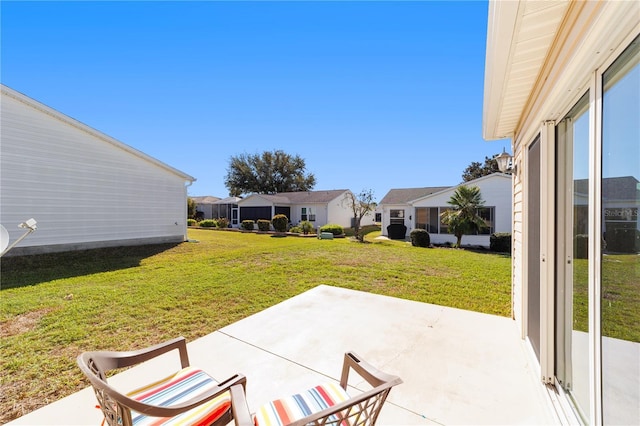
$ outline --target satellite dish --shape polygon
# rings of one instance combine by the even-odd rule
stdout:
[[[9,236],[8,232],[4,226],[0,225],[0,253],[4,252],[7,247],[8,247],[9,243]]]

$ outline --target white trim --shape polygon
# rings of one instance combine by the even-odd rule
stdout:
[[[588,290],[589,307],[588,311],[589,331],[589,362],[591,377],[589,395],[590,400],[589,415],[589,422],[593,425],[602,425],[602,408],[601,351],[600,292],[599,285],[601,274],[600,267],[601,239],[601,215],[599,211],[601,207],[601,147],[602,91],[601,76],[600,72],[593,72],[590,93],[590,106],[589,111],[590,117],[589,146],[591,160],[589,166],[589,205],[592,206],[588,221],[589,235],[593,236],[592,241],[588,248],[589,267]]]
[[[538,131],[527,143],[522,145],[522,152],[524,168],[524,173],[522,205],[523,205],[522,212],[522,263],[521,314],[522,318],[521,325],[521,338],[528,340],[528,334],[527,336],[529,311],[528,302],[529,272],[529,246],[524,242],[528,242],[530,237],[529,232],[530,211],[533,210],[529,204],[528,195],[530,188],[530,172],[529,168],[530,160],[530,147],[536,140],[539,144],[540,128]],[[537,366],[540,361],[534,356]],[[531,347],[530,342],[527,346]]]
[[[500,92],[500,88],[491,85],[491,81],[502,82],[502,87],[507,87],[509,76],[505,73],[513,63],[511,44],[518,36],[518,7],[525,8],[530,1],[533,5],[536,0],[522,0],[515,2],[492,0],[490,6],[485,76],[484,108],[490,111],[483,111],[483,137],[488,140],[500,139],[514,135],[521,141],[530,140],[531,134],[521,134],[537,127],[535,123],[550,119],[558,120],[562,117],[561,113],[567,106],[567,90],[584,93],[585,86],[592,71],[601,67],[608,53],[622,44],[628,45],[627,38],[630,32],[637,32],[640,3],[636,1],[603,1],[573,2],[559,28],[560,32],[567,27],[567,33],[557,35],[564,38],[556,41],[559,50],[550,53],[545,59],[543,66],[551,66],[558,71],[539,76],[549,89],[539,93],[532,87],[530,95],[535,95],[539,99],[535,104],[527,103],[521,107],[519,124],[505,134],[497,134],[497,128],[500,117],[504,93]],[[499,43],[492,38],[499,37],[511,37]],[[516,3],[511,5],[512,13],[506,13],[508,3]],[[578,15],[570,13],[572,7],[576,8]],[[493,11],[493,3],[500,3],[494,6],[499,10]]]
[[[555,163],[555,123],[551,121],[542,122],[540,134],[540,171],[541,175],[540,188],[540,204],[545,207],[541,208],[540,227],[545,232],[540,232],[540,355],[541,378],[544,384],[553,384],[555,379],[554,352],[555,285]]]
[[[556,383],[554,387],[555,393],[548,389],[549,398],[556,409],[556,413],[561,419],[561,424],[566,425],[582,425],[582,421],[575,411],[574,404],[562,386]]]
[[[487,139],[506,138],[511,135],[496,135],[499,115],[502,110],[503,95],[508,81],[507,77],[512,61],[511,53],[516,33],[520,4],[515,1],[489,1],[488,22],[486,49],[486,67],[484,83],[483,128],[483,137]],[[505,56],[504,52],[509,52]],[[504,21],[505,25],[501,25]]]
[[[557,182],[557,197],[560,201],[557,206],[558,231],[560,238],[556,253],[557,272],[559,279],[555,284],[557,286],[561,285],[564,298],[556,307],[557,315],[562,318],[559,322],[563,329],[556,329],[556,344],[563,346],[562,352],[563,356],[559,361],[557,366],[563,370],[565,378],[571,377],[572,369],[570,357],[571,351],[571,340],[570,335],[572,327],[572,315],[573,285],[568,285],[573,283],[573,261],[572,244],[567,243],[573,241],[573,184],[568,184],[573,181],[573,160],[573,143],[567,143],[573,140],[573,117],[568,117],[555,126],[562,126],[562,131],[556,144],[563,147],[557,151],[557,164],[569,165],[572,167],[558,167],[556,178]],[[557,387],[561,387],[556,381]]]
[[[395,203],[398,204],[405,204],[412,205],[426,199],[433,198],[438,196],[444,193],[454,191],[463,186],[477,186],[478,182],[490,179],[503,178],[509,178],[511,181],[512,175],[509,174],[496,172],[486,175],[480,177],[469,181],[463,182],[457,185],[446,188],[437,192],[431,193],[415,199],[407,201],[406,203]],[[388,205],[392,205],[390,202]]]

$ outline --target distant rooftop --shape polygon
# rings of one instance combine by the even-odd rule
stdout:
[[[220,198],[219,197],[209,196],[195,196],[190,198],[199,204],[212,204],[220,200]]]
[[[339,189],[337,190],[325,190],[311,191],[289,192],[285,192],[274,194],[253,194],[274,202],[291,203],[326,203],[331,201],[348,191],[347,189]]]
[[[392,189],[383,197],[379,204],[402,204],[438,192],[451,188],[451,186],[442,186],[440,187],[405,188]]]
[[[602,192],[607,200],[636,200],[640,189],[638,185],[640,183],[634,176],[626,176],[624,177],[618,177],[604,178],[602,181]],[[580,179],[574,181],[574,190],[576,194],[588,194],[588,187],[589,183],[588,179]]]

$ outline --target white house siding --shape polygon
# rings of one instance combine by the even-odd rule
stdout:
[[[345,197],[345,194],[340,196],[327,203],[327,215],[328,221],[330,219],[330,223],[340,225],[345,228],[350,228],[352,224],[353,214],[352,210],[349,206],[348,202]],[[329,222],[326,222],[319,226],[329,223]]]
[[[522,292],[523,254],[523,183],[520,174],[514,174],[513,181],[513,190],[512,245],[512,316],[516,321],[520,330],[522,330],[522,308],[523,296]],[[514,164],[520,164],[519,157],[514,157]]]
[[[155,242],[183,241],[186,237],[186,182],[194,179],[139,153],[82,124],[3,86],[2,90],[1,135],[1,222],[8,230],[12,241],[23,233],[16,225],[31,217],[37,219],[37,231],[21,242],[11,253],[32,253],[94,247]]]
[[[386,204],[381,206],[382,214],[381,231],[381,235],[388,236],[387,227],[391,224],[390,211],[393,210],[404,210],[404,224],[407,228],[407,234],[408,236],[413,229],[412,221],[408,218],[413,215],[413,207],[407,204]]]
[[[318,228],[328,223],[328,211],[327,204],[323,203],[316,204],[312,203],[308,204],[304,204],[292,205],[290,210],[292,216],[290,219],[291,223],[295,224],[299,224],[302,220],[301,211],[302,213],[302,208],[306,208],[308,213],[310,208],[314,215],[315,213],[315,221],[311,222],[313,224],[314,228]]]
[[[371,211],[362,217],[360,224],[362,226],[367,226],[376,224],[375,219],[375,211]]]

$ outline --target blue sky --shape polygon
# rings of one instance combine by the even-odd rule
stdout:
[[[1,77],[2,83],[197,178],[189,190],[190,195],[228,196],[224,181],[230,157],[279,149],[306,160],[307,171],[316,175],[316,189],[373,190],[377,202],[392,188],[453,185],[460,183],[464,167],[500,152],[509,141],[485,142],[481,135],[485,44],[488,4],[484,1],[456,2],[272,1],[182,2],[1,2]]]

